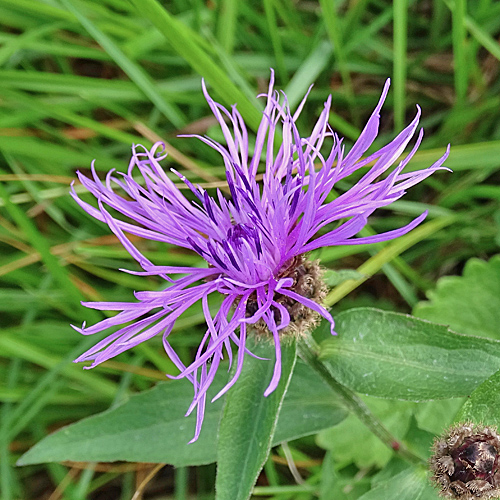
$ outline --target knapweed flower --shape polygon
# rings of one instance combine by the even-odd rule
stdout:
[[[79,180],[97,200],[97,208],[85,202],[72,189],[72,196],[88,214],[107,224],[143,270],[134,274],[157,275],[166,281],[166,289],[158,291],[142,291],[135,293],[136,302],[109,302],[83,303],[89,308],[121,312],[90,327],[75,328],[82,334],[89,335],[114,327],[120,327],[75,361],[92,361],[91,368],[161,333],[165,350],[180,371],[179,377],[186,377],[194,386],[194,397],[187,414],[198,408],[194,441],[200,433],[208,389],[224,355],[235,365],[235,374],[214,399],[224,394],[238,380],[246,354],[251,354],[246,346],[247,335],[265,334],[275,342],[275,362],[273,376],[264,395],[270,394],[278,385],[281,371],[280,341],[287,335],[297,335],[309,326],[316,314],[334,324],[331,314],[321,305],[324,292],[318,265],[307,260],[307,253],[320,247],[381,242],[404,235],[426,218],[424,213],[404,227],[374,236],[354,238],[375,210],[401,198],[406,190],[440,169],[449,152],[427,169],[402,173],[423,139],[421,130],[413,149],[391,173],[385,174],[402,153],[417,129],[420,114],[391,142],[378,151],[362,158],[377,136],[381,108],[389,89],[389,80],[385,85],[379,102],[359,138],[346,155],[341,140],[328,125],[331,96],[309,136],[301,136],[296,124],[307,95],[293,115],[284,94],[273,91],[274,78],[271,74],[265,109],[252,149],[244,120],[234,105],[231,112],[211,99],[203,83],[205,97],[222,130],[225,146],[205,137],[195,136],[219,152],[224,162],[229,196],[217,191],[214,197],[172,169],[192,194],[187,199],[159,164],[166,156],[163,143],[156,143],[151,150],[138,145],[132,148],[133,153],[127,173],[109,172],[103,184],[92,166],[92,179],[78,173]],[[206,330],[192,363],[186,367],[169,344],[169,335],[178,317],[199,300],[206,320]],[[154,266],[131,242],[126,233],[147,239],[164,242],[194,251],[206,261],[207,267]],[[368,169],[348,191],[332,194],[335,184],[364,167]],[[221,294],[222,302],[214,316],[209,307],[210,294]],[[262,181],[256,181],[259,167],[264,167]],[[128,218],[130,222],[114,216],[108,208]]]
[[[431,478],[439,489],[441,497],[461,500],[486,499],[500,498],[500,436],[495,428],[466,422],[454,425],[434,441],[431,458],[429,462],[430,468],[433,474]]]

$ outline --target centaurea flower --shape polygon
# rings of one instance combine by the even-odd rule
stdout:
[[[172,169],[194,196],[194,201],[188,200],[159,164],[167,155],[161,142],[149,149],[135,145],[127,173],[108,172],[103,185],[92,164],[92,179],[78,173],[81,182],[97,199],[97,208],[85,202],[72,189],[72,196],[85,211],[108,226],[143,270],[132,274],[160,276],[168,283],[165,290],[135,292],[136,302],[106,302],[84,303],[89,308],[121,312],[92,326],[74,329],[87,336],[113,327],[121,327],[75,360],[92,361],[91,368],[159,334],[168,355],[181,372],[177,378],[186,377],[194,386],[194,397],[187,414],[198,408],[194,440],[198,439],[203,419],[207,391],[226,353],[230,363],[236,363],[234,375],[214,399],[219,398],[233,386],[241,372],[245,355],[251,354],[246,346],[247,336],[265,330],[275,347],[274,373],[264,396],[269,395],[279,384],[281,369],[280,343],[286,335],[299,335],[318,315],[329,321],[333,334],[334,320],[321,302],[324,295],[318,265],[307,260],[305,254],[320,247],[381,242],[401,236],[417,226],[426,217],[425,212],[404,227],[373,236],[354,238],[375,210],[401,198],[407,189],[442,168],[449,151],[429,168],[406,173],[402,172],[418,148],[424,133],[420,131],[415,146],[402,162],[384,178],[383,176],[400,156],[417,129],[420,107],[412,122],[395,139],[375,153],[362,158],[377,136],[382,105],[388,92],[390,81],[386,82],[379,102],[358,139],[346,155],[341,140],[328,125],[331,95],[327,100],[316,124],[308,137],[300,137],[296,124],[307,95],[292,115],[285,96],[273,91],[274,77],[272,73],[267,96],[267,102],[251,156],[246,126],[235,106],[229,111],[212,99],[203,84],[204,95],[223,132],[226,146],[205,137],[195,136],[222,154],[230,197],[226,197],[218,189],[215,198]],[[202,306],[207,326],[192,364],[185,366],[167,340],[178,317],[198,300]],[[155,266],[133,244],[125,233],[193,250],[206,261],[208,267]],[[332,199],[328,197],[336,183],[362,168],[371,166],[351,188]],[[211,294],[222,294],[222,303],[213,317],[207,300]],[[113,217],[108,207],[130,219],[133,223]],[[327,157],[321,151],[327,139],[333,141]],[[262,182],[255,180],[262,161],[265,165]],[[127,198],[114,191],[113,184],[126,193]],[[143,177],[140,184],[133,178],[134,172]],[[275,147],[278,132],[281,146]]]

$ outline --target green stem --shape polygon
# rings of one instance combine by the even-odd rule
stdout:
[[[394,451],[402,458],[414,464],[420,464],[424,461],[412,452],[400,441],[391,434],[366,405],[355,393],[345,386],[338,382],[330,372],[326,365],[319,360],[318,353],[318,348],[314,340],[310,337],[307,337],[299,341],[297,346],[299,355],[305,363],[309,365],[329,386],[343,402],[345,406],[385,444]]]

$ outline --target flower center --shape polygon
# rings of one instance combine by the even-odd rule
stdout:
[[[286,264],[278,276],[278,279],[287,278],[292,278],[293,283],[288,289],[300,295],[317,303],[321,303],[326,294],[326,286],[322,279],[322,271],[319,265],[318,261],[308,261],[304,255],[296,257]],[[280,332],[283,334],[301,335],[315,326],[319,319],[319,315],[314,311],[301,303],[287,296],[276,292],[274,298],[275,302],[285,307],[290,316],[290,325]],[[256,299],[256,295],[252,294],[248,300],[246,308],[246,317],[251,317],[257,312],[259,305]],[[254,325],[254,330],[260,333],[265,333],[269,330],[264,322],[261,320]],[[277,307],[271,306],[274,315],[274,319],[278,325],[282,320],[281,313]]]
[[[500,497],[500,438],[495,427],[487,427],[466,422],[452,427],[434,442],[432,456],[429,463],[433,474],[432,479],[441,490],[442,496],[459,500],[470,500],[474,498],[486,500]]]
[[[454,472],[451,476],[451,481],[461,481],[465,483],[478,479],[485,480],[491,484],[494,473],[498,467],[498,457],[495,447],[490,443],[483,441],[477,441],[469,438],[457,449],[453,450],[450,454],[453,459],[455,468]]]
[[[241,251],[245,244],[245,243],[255,250],[257,254],[261,254],[262,250],[258,232],[255,228],[246,224],[236,224],[227,230],[227,240],[237,251]]]

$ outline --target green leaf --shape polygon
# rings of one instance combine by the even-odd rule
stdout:
[[[410,423],[410,427],[403,441],[409,449],[423,460],[425,460],[429,458],[431,451],[432,444],[435,438],[435,434],[426,430],[421,429],[414,415],[411,419]],[[407,462],[402,461],[398,456],[393,461],[394,464],[403,464],[407,467]],[[377,476],[382,477],[387,468],[387,467]],[[455,401],[462,401],[460,400],[452,400]]]
[[[250,129],[257,130],[262,117],[254,102],[249,101],[243,93],[234,85],[221,68],[211,57],[196,41],[196,33],[171,14],[156,0],[131,0],[141,14],[149,20],[165,37],[174,49],[187,61],[189,65],[210,83],[226,105],[238,104],[238,108]]]
[[[0,312],[7,312],[10,314],[27,310],[36,306],[42,310],[52,308],[55,302],[67,302],[72,299],[63,290],[39,291],[27,292],[23,290],[6,289],[4,290],[0,290]]]
[[[370,489],[370,485],[368,481],[365,477],[360,480],[358,476],[351,470],[354,468],[345,468],[341,472],[333,459],[331,452],[327,451],[322,461],[319,491],[319,496],[318,500],[353,500],[357,499],[364,493]],[[312,496],[308,498],[316,498]]]
[[[332,46],[328,41],[322,40],[318,40],[318,42],[313,44],[309,54],[304,60],[301,65],[297,70],[285,89],[287,100],[291,108],[294,108],[301,100],[306,93],[309,87],[328,64],[332,51]]]
[[[471,395],[467,400],[460,411],[457,415],[455,421],[462,422],[469,420],[486,425],[492,425],[500,427],[500,371],[498,371],[479,386]]]
[[[274,345],[261,343],[255,346],[251,346],[250,350],[260,357],[265,357],[273,361],[265,363],[258,359],[247,357],[237,383],[227,396],[219,428],[219,434],[217,460],[216,500],[248,500],[259,473],[269,454],[278,418],[287,387],[291,378],[296,360],[296,342],[281,344],[282,354],[281,375],[278,387],[266,397],[262,397],[273,377],[274,363]]]
[[[465,266],[462,277],[453,276],[441,278],[438,282],[435,290],[428,293],[429,301],[420,303],[415,307],[414,314],[421,318],[440,323],[449,325],[451,329],[465,334],[483,336],[500,339],[500,332],[498,328],[500,321],[500,255],[491,258],[488,262],[475,258],[470,259]]]
[[[82,25],[129,77],[143,92],[160,111],[178,128],[182,127],[185,123],[181,112],[176,106],[168,102],[161,97],[153,81],[142,68],[127,57],[114,41],[103,32],[88,18],[79,9],[72,0],[59,0],[78,20]]]
[[[128,401],[121,405],[68,426],[46,437],[20,458],[19,465],[26,465],[34,463],[71,461],[114,461],[118,460],[167,463],[177,466],[206,464],[216,461],[217,444],[215,438],[222,408],[222,400],[207,404],[203,427],[199,440],[192,444],[187,444],[194,434],[194,418],[184,416],[192,398],[192,385],[186,380],[160,382],[154,388],[131,397]],[[298,361],[282,408],[273,444],[314,433],[337,424],[348,415],[327,385],[309,367]],[[217,375],[209,395],[213,395],[226,383],[227,376],[222,366]],[[272,364],[262,360],[262,364]]]
[[[336,425],[344,420],[348,414],[342,403],[338,400],[336,395],[316,373],[299,359],[296,364],[292,378],[284,400],[273,442],[276,444],[303,436],[313,434],[323,429]]]
[[[498,159],[500,152],[500,141],[489,141],[460,145],[453,145],[452,153],[446,162],[446,166],[456,172],[466,170],[484,170],[498,167]],[[442,155],[443,149],[441,148],[419,151],[405,170],[407,172],[425,168],[438,159]],[[407,154],[401,155],[406,157]]]
[[[325,305],[332,306],[366,281],[385,265],[392,261],[402,253],[424,239],[427,238],[457,220],[457,216],[452,215],[438,218],[425,223],[409,233],[393,241],[386,245],[379,251],[362,264],[357,270],[361,276],[359,279],[345,281],[329,292],[324,301]]]
[[[427,478],[427,473],[424,467],[410,467],[391,478],[379,484],[367,493],[361,496],[358,500],[438,500],[437,492],[432,488]]]
[[[455,399],[450,399],[430,401],[419,404],[416,409],[415,416],[419,428],[430,433],[437,434],[441,434],[445,428],[452,424],[457,413],[463,404],[464,400],[463,398],[453,398]]]
[[[330,451],[336,463],[341,467],[354,462],[361,469],[374,466],[381,468],[387,464],[394,453],[381,441],[354,415],[351,415],[338,425],[323,431],[317,436],[317,443],[323,448]],[[409,428],[411,419],[415,404],[406,402],[381,400],[382,399],[370,399],[365,401],[370,409],[382,422],[387,429],[398,439],[402,440]]]
[[[379,397],[416,401],[458,397],[470,394],[478,385],[500,368],[500,342],[493,340],[456,334],[444,326],[431,323],[407,315],[366,308],[357,308],[339,314],[336,318],[336,330],[339,335],[322,343],[321,357],[327,362],[334,377],[341,383],[358,392]]]
[[[15,155],[20,158],[24,157],[33,158],[39,161],[43,160],[52,163],[50,171],[47,168],[47,173],[61,174],[61,172],[71,171],[73,168],[90,165],[89,158],[95,158],[97,164],[101,163],[109,168],[122,168],[124,163],[106,155],[103,151],[96,155],[89,147],[85,153],[53,143],[49,143],[34,137],[16,137],[0,136],[0,150]]]
[[[34,248],[40,253],[41,259],[60,287],[67,295],[71,300],[74,306],[77,306],[83,297],[80,291],[74,284],[66,267],[61,266],[57,257],[51,252],[50,243],[44,235],[42,235],[36,225],[28,215],[20,208],[11,202],[9,194],[2,184],[0,184],[0,198],[3,198],[5,208],[10,215],[24,233]],[[92,318],[99,317],[94,312]]]

